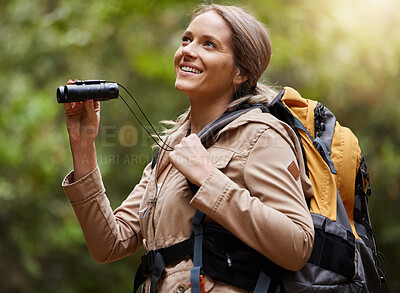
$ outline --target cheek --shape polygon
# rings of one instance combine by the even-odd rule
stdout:
[[[220,77],[225,79],[226,80],[234,81],[233,80],[236,74],[236,72],[235,68],[233,64],[229,58],[224,58],[226,59],[221,59],[215,61],[217,62],[214,62],[214,70],[216,75],[217,73]]]
[[[177,48],[179,49],[175,52],[174,58],[174,62],[175,74],[176,74],[179,68],[179,65],[182,54],[181,52],[181,48]]]

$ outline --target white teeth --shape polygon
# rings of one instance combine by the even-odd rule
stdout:
[[[200,74],[202,72],[198,70],[187,66],[183,66],[182,65],[181,70],[188,72],[191,72],[196,74]]]

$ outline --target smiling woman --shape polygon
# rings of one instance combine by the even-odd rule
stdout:
[[[216,5],[203,5],[196,9],[191,23],[183,35],[181,47],[175,52],[175,70],[176,80],[175,87],[186,95],[185,88],[185,79],[179,77],[179,70],[198,73],[203,73],[203,70],[195,64],[204,62],[211,63],[207,66],[220,67],[212,73],[205,85],[203,95],[198,89],[191,95],[200,95],[198,101],[209,106],[220,105],[220,109],[231,108],[246,101],[253,104],[260,103],[266,104],[277,95],[277,91],[271,87],[257,83],[261,76],[268,66],[271,58],[271,43],[265,27],[252,16],[246,12],[236,8],[216,9]],[[177,122],[169,121],[165,123],[175,126],[165,131],[167,135],[172,133],[187,120],[194,115],[193,108],[183,114]],[[225,83],[220,82],[221,78],[228,80],[229,87],[222,91],[222,95],[217,97],[213,94],[210,101],[206,101],[206,97],[211,96],[207,92]],[[191,28],[205,35],[198,35],[195,41]],[[196,48],[202,50],[199,56]],[[191,99],[192,107],[195,100]],[[199,47],[194,47],[197,42]],[[205,69],[206,65],[202,64]]]
[[[134,253],[143,245],[147,251],[138,274],[136,285],[145,279],[144,292],[245,292],[256,289],[266,293],[271,278],[271,289],[281,281],[276,275],[281,269],[298,270],[305,264],[311,253],[314,234],[312,221],[305,199],[312,196],[311,184],[306,175],[299,143],[292,129],[268,113],[263,113],[260,108],[251,108],[251,104],[268,104],[276,91],[257,82],[269,64],[271,49],[268,32],[255,18],[242,9],[234,6],[204,5],[197,10],[183,35],[181,44],[174,55],[175,88],[187,96],[191,106],[169,131],[166,142],[173,150],[161,149],[158,155],[145,169],[141,180],[121,205],[113,212],[107,199],[96,159],[95,140],[98,130],[100,115],[100,102],[87,101],[75,105],[65,104],[67,124],[75,170],[66,176],[63,185],[81,225],[90,253],[99,262],[110,262]],[[197,135],[226,113],[235,111],[244,107],[250,110],[238,116],[212,137],[213,144],[205,148]],[[203,221],[198,219],[198,210],[204,214],[204,245],[209,248],[203,255],[210,260],[203,272],[198,264],[199,250],[198,232]],[[213,257],[216,251],[220,260]]]
[[[230,42],[232,33],[227,24],[215,11],[210,11],[200,15],[193,20],[183,35],[182,44],[175,54],[175,70],[176,80],[175,85],[176,89],[188,96],[191,101],[192,108],[194,104],[205,108],[200,105],[212,106],[216,112],[213,118],[210,122],[219,116],[225,110],[238,86],[246,79],[235,66],[232,47]],[[208,122],[201,118],[202,123],[198,127],[197,132],[202,129]]]

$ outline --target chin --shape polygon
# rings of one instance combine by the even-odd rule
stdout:
[[[186,95],[187,95],[191,94],[189,93],[195,91],[195,88],[187,86],[186,86],[183,84],[179,82],[175,82],[175,89],[182,93]]]

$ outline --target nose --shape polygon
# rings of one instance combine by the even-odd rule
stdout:
[[[187,45],[182,47],[182,56],[186,58],[192,58],[194,59],[198,57],[197,51],[195,47],[195,45],[193,42]]]

